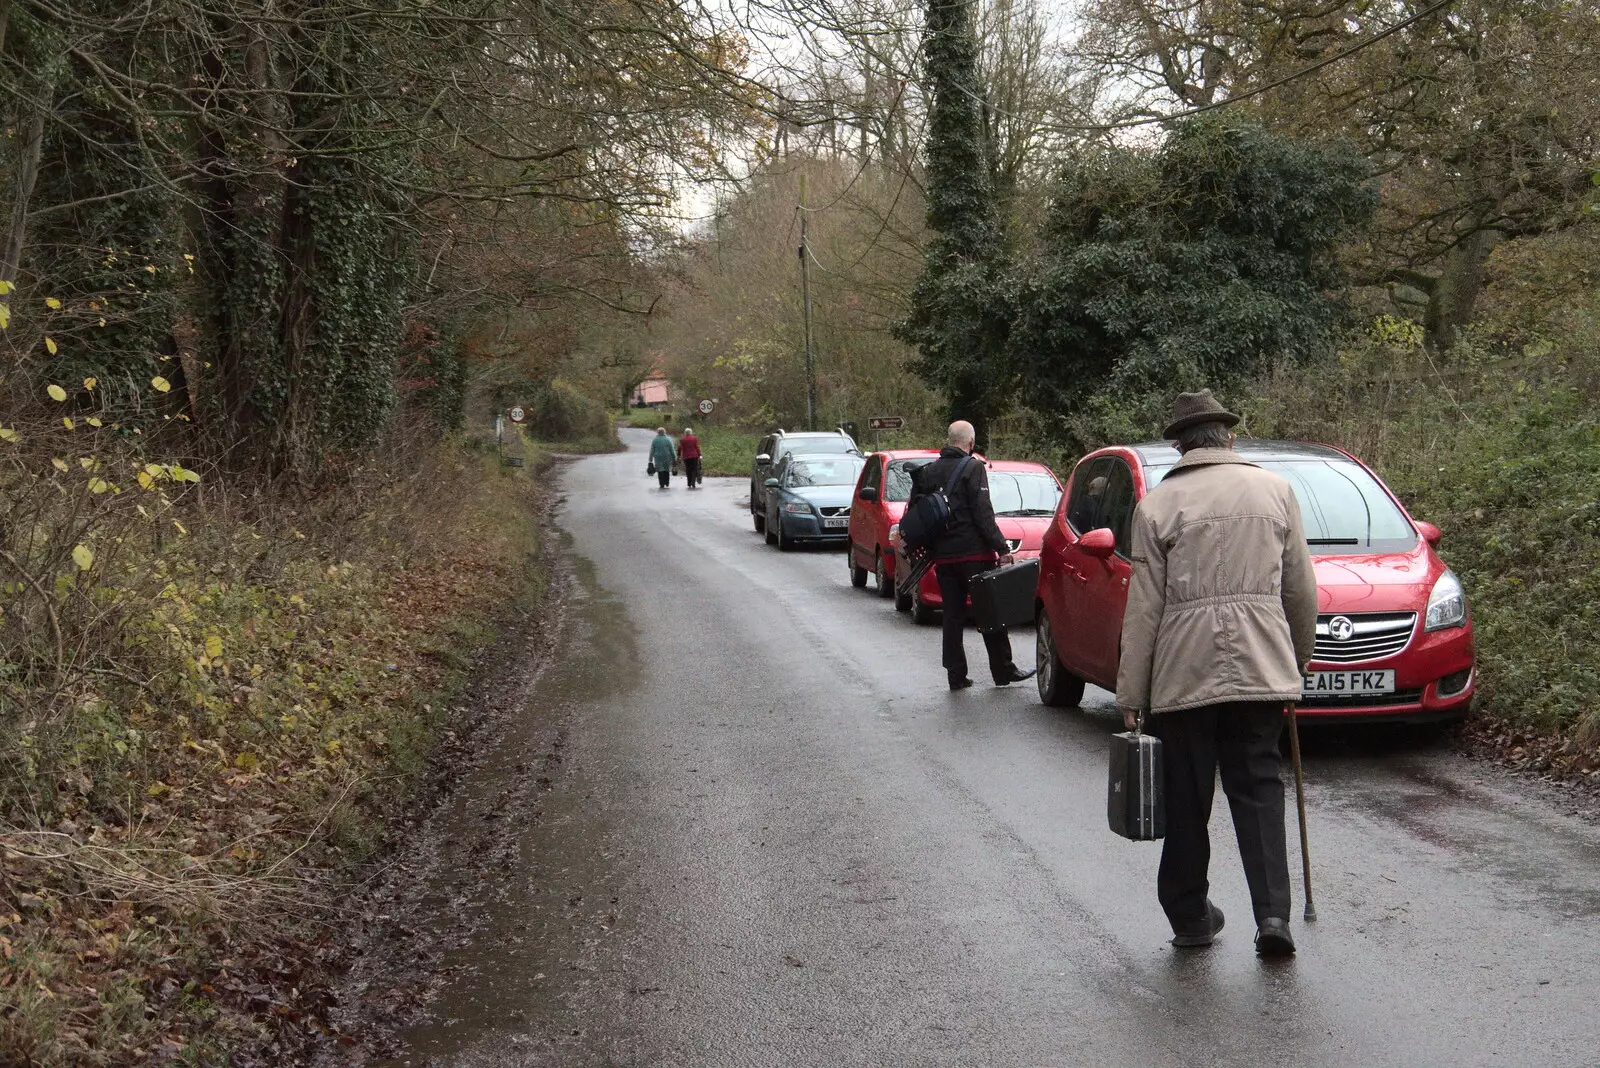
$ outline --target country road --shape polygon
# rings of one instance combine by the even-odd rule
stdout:
[[[1205,951],[1174,951],[1153,889],[1159,846],[1122,841],[1105,828],[1105,773],[1110,696],[1092,690],[1081,712],[1044,709],[1031,685],[946,691],[935,628],[919,628],[867,591],[851,589],[840,552],[777,552],[751,531],[741,479],[709,479],[703,492],[661,491],[644,474],[644,431],[623,431],[631,452],[584,459],[566,468],[559,524],[571,544],[572,606],[558,652],[515,721],[425,828],[408,925],[417,940],[455,925],[461,934],[428,969],[434,996],[393,1064],[456,1066],[771,1066],[1594,1065],[1600,1062],[1600,831],[1442,747],[1311,738],[1307,770],[1319,923],[1301,924],[1298,844],[1291,842],[1299,957],[1271,964],[1253,956],[1248,898],[1222,797],[1213,818],[1213,897],[1229,918],[1219,942]],[[1013,635],[1018,662],[1032,664],[1032,632]],[[366,991],[407,979],[359,973]]]

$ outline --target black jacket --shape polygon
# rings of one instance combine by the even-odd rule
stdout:
[[[1002,556],[1009,552],[1009,547],[995,520],[985,465],[981,459],[972,458],[950,492],[951,517],[949,525],[933,547],[934,560],[979,556],[991,552]],[[938,459],[921,467],[914,473],[911,500],[947,485],[956,467],[967,454],[951,446],[945,446]]]

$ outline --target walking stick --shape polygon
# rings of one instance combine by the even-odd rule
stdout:
[[[1287,706],[1288,712],[1291,752],[1294,769],[1303,867],[1304,891],[1305,895],[1304,918],[1306,922],[1315,922],[1317,915],[1313,897],[1301,755],[1297,727],[1297,710],[1293,703]]]

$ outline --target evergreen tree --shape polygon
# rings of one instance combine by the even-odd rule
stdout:
[[[926,0],[924,54],[931,97],[926,155],[928,225],[936,234],[927,251],[923,272],[912,294],[910,315],[894,329],[896,337],[919,348],[918,373],[948,399],[950,418],[965,418],[976,426],[978,448],[986,448],[989,425],[1006,390],[1003,359],[1010,319],[1004,238],[991,180],[983,118],[983,99],[978,80],[978,47],[973,32],[973,0]]]
[[[1176,123],[1158,149],[1111,147],[1082,155],[1065,170],[1040,238],[1043,258],[1018,288],[1008,354],[1030,411],[1058,439],[1081,446],[1142,431],[1115,417],[1145,398],[1208,386],[1221,388],[1281,363],[1299,362],[1330,351],[1339,321],[1337,243],[1371,219],[1377,200],[1369,165],[1351,149],[1309,145],[1221,116]]]

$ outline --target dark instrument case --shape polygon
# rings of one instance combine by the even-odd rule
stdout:
[[[1000,567],[977,575],[969,582],[973,621],[981,632],[990,632],[1009,627],[1028,625],[1034,622],[1034,610],[1040,565],[1036,558]]]
[[[1162,743],[1157,737],[1139,731],[1116,734],[1111,737],[1108,791],[1108,821],[1112,831],[1135,842],[1163,839],[1166,829]]]

